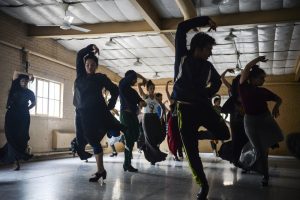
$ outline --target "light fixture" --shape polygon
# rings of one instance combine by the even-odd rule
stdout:
[[[104,44],[107,46],[112,46],[116,45],[116,42],[113,41],[113,38],[110,38],[109,41],[108,41]]]
[[[242,70],[241,66],[240,57],[240,52],[236,50],[237,58],[237,63],[235,69],[236,72],[238,72]]]
[[[140,58],[137,58],[137,59],[134,63],[135,66],[141,66],[143,64],[140,60]]]
[[[212,0],[212,3],[216,5],[225,5],[233,2],[230,1],[232,0]]]
[[[237,36],[233,34],[233,28],[231,28],[230,31],[229,36],[228,34],[225,38],[226,41],[234,41],[234,38],[237,37]]]
[[[155,72],[154,76],[152,77],[154,78],[158,78],[161,77],[157,74],[160,72]]]

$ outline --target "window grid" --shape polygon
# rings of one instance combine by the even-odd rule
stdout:
[[[31,115],[50,117],[62,118],[62,107],[63,103],[62,96],[62,90],[63,88],[62,83],[55,82],[50,80],[47,80],[42,78],[36,77],[34,81],[33,82],[29,84],[29,89],[30,89],[35,93],[36,97],[37,104],[34,108],[30,110]]]

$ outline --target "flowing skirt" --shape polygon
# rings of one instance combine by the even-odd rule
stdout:
[[[145,113],[144,116],[142,124],[144,132],[145,140],[145,144],[143,148],[144,153],[145,157],[149,162],[153,163],[162,161],[166,159],[167,154],[160,151],[159,146],[164,140],[165,139],[165,135],[163,133],[161,123],[156,113]]]
[[[9,109],[6,113],[5,120],[5,133],[7,141],[7,142],[0,150],[0,161],[6,163],[12,163],[17,160],[27,160],[31,158],[32,156],[28,151],[28,142],[30,138],[29,136],[30,116],[28,111],[16,110]]]

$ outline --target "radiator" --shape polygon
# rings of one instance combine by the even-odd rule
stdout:
[[[52,148],[56,150],[61,149],[69,149],[71,145],[70,144],[72,140],[76,137],[76,134],[73,132],[69,132],[63,131],[55,130],[53,131],[52,144]]]

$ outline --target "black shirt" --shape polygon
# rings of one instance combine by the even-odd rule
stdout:
[[[119,83],[120,100],[121,106],[120,111],[129,110],[133,113],[137,113],[139,109],[138,106],[139,102],[143,101],[141,97],[138,95],[137,91],[132,88],[131,85],[133,78],[137,78],[135,77],[137,76],[131,75],[128,76],[123,78]]]
[[[175,64],[174,68],[175,76],[175,80],[172,97],[174,100],[187,102],[195,104],[207,103],[211,104],[209,99],[218,91],[222,83],[220,79],[220,76],[213,66],[209,61],[193,57],[188,51],[186,45],[186,34],[190,29],[208,24],[209,18],[207,17],[198,17],[183,22],[179,24],[177,29],[175,41],[176,47]]]
[[[84,56],[93,50],[91,45],[88,46],[80,50],[77,55],[76,66],[77,77],[75,81],[74,88],[75,88],[73,101],[73,105],[77,108],[85,108],[102,107],[106,107],[106,103],[102,93],[103,87],[110,92],[111,97],[107,106],[110,110],[114,108],[118,97],[118,87],[105,75],[100,73],[92,74],[87,74],[85,68],[84,60]]]

